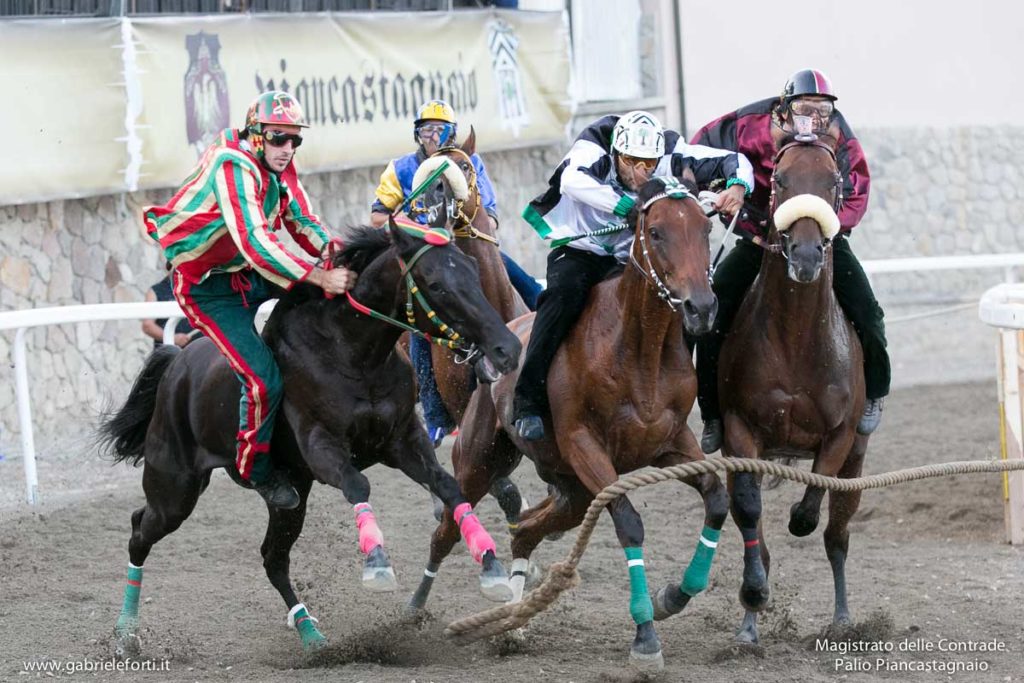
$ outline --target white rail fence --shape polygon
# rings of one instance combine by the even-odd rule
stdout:
[[[16,330],[12,351],[21,448],[24,467],[26,500],[32,506],[38,501],[38,482],[26,358],[26,332],[40,326],[121,320],[169,318],[164,330],[164,343],[173,343],[173,333],[176,323],[183,315],[176,302],[140,302],[56,307],[0,312],[0,331]],[[1015,282],[1015,268],[1024,267],[1024,253],[868,260],[861,262],[869,276],[883,273],[915,272],[947,270],[1003,269],[1006,282]],[[961,306],[947,310],[960,310]]]

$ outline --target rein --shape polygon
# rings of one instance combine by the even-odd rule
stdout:
[[[453,199],[454,209],[448,208],[448,217],[454,220],[455,224],[452,230],[453,235],[458,238],[480,239],[498,246],[499,242],[495,237],[479,231],[472,224],[479,212],[480,206],[478,180],[478,175],[473,165],[471,157],[462,150],[456,147],[438,149],[431,157],[442,156],[454,154],[462,157],[469,166],[469,174],[467,180],[469,194],[477,198],[472,215],[467,215],[464,210],[465,200]],[[412,207],[411,202],[447,169],[449,164],[447,160],[417,188],[406,201],[404,207],[409,215],[425,214],[425,210]]]
[[[450,243],[451,238],[447,231],[440,229],[423,229],[418,226],[408,226],[400,225],[400,229],[410,232],[423,239],[425,243],[408,262],[397,256],[401,269],[401,275],[405,280],[407,294],[405,308],[408,324],[371,308],[357,301],[349,290],[345,292],[347,300],[355,310],[374,319],[382,321],[439,346],[455,351],[467,352],[464,357],[455,359],[457,363],[464,363],[476,356],[479,352],[474,345],[467,345],[458,333],[440,319],[422,294],[412,275],[411,269],[421,256],[435,246],[443,246]],[[438,338],[420,330],[415,325],[415,311],[414,300],[422,309],[430,320],[446,338]],[[324,266],[325,271],[334,268],[334,257],[341,244],[340,240],[333,239],[328,243]],[[333,299],[334,295],[324,293],[328,299]]]

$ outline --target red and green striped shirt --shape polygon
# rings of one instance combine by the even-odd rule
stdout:
[[[189,282],[200,283],[213,272],[232,272],[251,267],[268,280],[286,289],[309,275],[330,235],[310,209],[309,199],[299,180],[293,162],[279,175],[269,172],[252,154],[247,142],[239,139],[238,131],[227,129],[205,152],[182,186],[166,205],[145,208],[143,218],[149,235],[160,243],[168,260]]]

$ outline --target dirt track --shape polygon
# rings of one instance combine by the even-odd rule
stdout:
[[[265,578],[258,552],[267,515],[258,498],[218,474],[188,522],[154,549],[147,563],[141,608],[143,656],[168,661],[168,672],[130,674],[147,680],[372,681],[631,681],[627,651],[634,630],[628,614],[628,580],[624,559],[608,519],[603,519],[580,568],[583,584],[530,624],[526,645],[511,649],[487,642],[458,648],[441,635],[446,622],[489,606],[477,592],[475,567],[463,551],[443,565],[430,604],[432,616],[417,626],[398,626],[404,603],[421,573],[433,521],[426,493],[391,470],[372,469],[373,501],[401,584],[398,594],[368,594],[359,587],[360,560],[351,510],[337,491],[315,487],[306,527],[292,554],[292,577],[332,645],[312,660],[302,655],[296,634],[286,629],[284,605]],[[800,497],[798,486],[789,483],[765,495],[766,527],[772,555],[773,602],[760,620],[762,646],[737,650],[730,642],[741,615],[737,600],[743,550],[734,524],[727,522],[709,589],[676,618],[657,624],[667,667],[654,680],[681,681],[933,680],[1006,681],[1024,678],[1024,551],[1003,544],[1001,489],[999,475],[974,475],[932,480],[867,493],[851,527],[850,604],[864,641],[889,640],[897,650],[888,661],[988,666],[987,672],[877,672],[875,654],[850,658],[862,671],[835,670],[838,654],[815,651],[815,640],[832,615],[832,582],[819,531],[801,540],[784,531],[790,505]],[[49,492],[40,512],[7,504],[0,508],[0,680],[23,680],[23,661],[96,661],[109,657],[111,631],[120,606],[131,511],[142,504],[140,470],[112,469],[82,454],[41,464],[41,481],[54,483],[57,468],[79,490],[84,482],[104,487],[95,494]],[[987,383],[899,390],[889,400],[882,429],[872,440],[866,474],[928,463],[998,456],[996,388]],[[645,520],[649,580],[654,588],[680,573],[696,542],[702,518],[699,499],[690,488],[669,482],[631,496]],[[508,548],[496,504],[488,498],[480,512],[507,562]],[[939,652],[945,640],[996,643],[1005,652]],[[573,534],[542,545],[534,556],[545,565],[566,555]],[[21,486],[20,463],[0,462],[0,486],[6,494]],[[526,466],[517,475],[530,499],[537,500],[542,487]],[[937,649],[932,652],[900,653],[901,642]],[[125,680],[125,674],[100,673],[91,680]]]

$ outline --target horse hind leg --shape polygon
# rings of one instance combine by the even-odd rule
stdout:
[[[115,626],[115,634],[118,640],[116,651],[119,656],[129,655],[137,652],[139,642],[136,634],[139,624],[139,605],[143,575],[143,566],[153,546],[160,540],[177,529],[193,511],[199,496],[209,480],[209,473],[170,473],[157,470],[146,463],[143,474],[143,485],[147,501],[145,506],[134,511],[131,517],[132,533],[129,542],[129,564],[122,608]]]
[[[292,478],[300,497],[300,503],[295,509],[289,510],[269,508],[269,517],[267,530],[261,549],[264,567],[269,580],[283,598],[289,610],[286,624],[298,632],[304,650],[308,651],[323,648],[327,643],[326,639],[316,626],[317,620],[311,616],[307,607],[298,600],[290,579],[290,550],[301,533],[304,522],[309,491],[312,483],[311,478],[296,482]]]
[[[847,594],[845,568],[849,539],[848,523],[858,509],[861,497],[861,490],[843,492],[839,491],[829,491],[829,521],[824,533],[824,545],[832,570],[835,590],[833,624],[841,626],[846,626],[852,623],[847,602]],[[852,452],[838,475],[842,478],[855,478],[860,476],[867,444],[868,436],[857,435]]]

